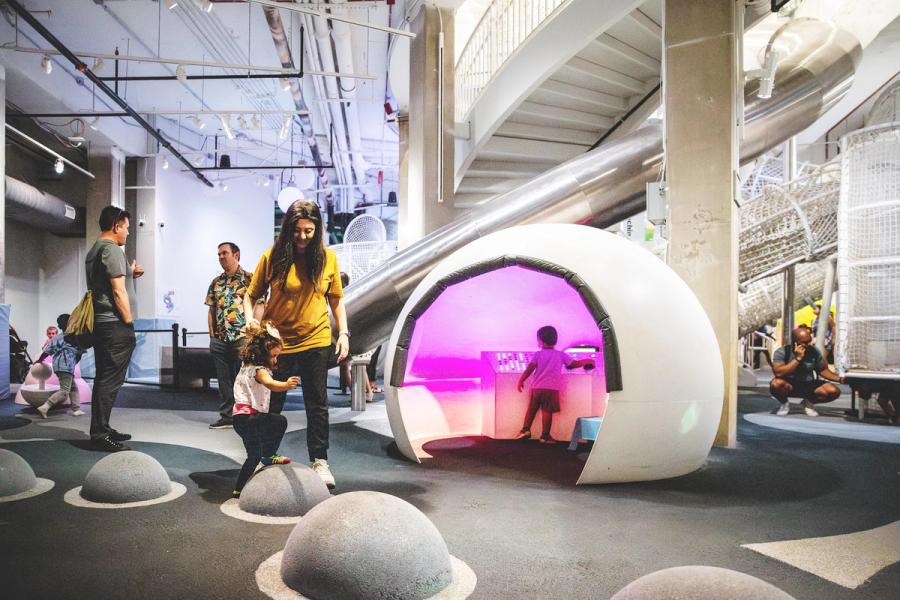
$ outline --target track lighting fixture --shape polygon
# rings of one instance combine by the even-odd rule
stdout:
[[[94,62],[94,64],[91,70],[94,74],[100,74],[104,66],[104,61],[101,57],[97,57]]]
[[[210,0],[201,0],[200,5],[201,9],[208,13],[212,11],[213,6]]]
[[[89,128],[97,132],[98,128],[99,117],[96,116],[87,123]]]
[[[178,5],[178,0],[165,0],[165,3],[168,9],[171,10],[175,9]]]
[[[231,140],[235,139],[235,136],[231,128],[230,123],[230,116],[228,113],[223,115],[219,115],[223,130],[226,136]]]
[[[267,176],[263,181],[263,186],[265,187],[269,187],[273,179],[272,175]]]
[[[247,129],[248,127],[247,121],[243,115],[239,115],[238,120],[238,124],[241,129]]]
[[[43,71],[46,75],[50,75],[52,71],[53,66],[52,61],[49,55],[44,55],[41,61],[41,67]]]
[[[287,78],[281,78],[280,83],[281,81],[281,86],[284,91],[290,91],[291,89],[291,83],[289,79]]]
[[[162,169],[164,169],[165,170],[169,168],[169,163],[167,157],[164,156],[162,160]]]
[[[279,138],[283,140],[287,138],[292,120],[292,114],[285,115],[282,127],[279,133]]]
[[[63,174],[63,173],[65,169],[65,165],[61,158],[57,158],[55,162],[54,163],[54,169],[55,173],[60,175]]]
[[[184,65],[179,64],[176,69],[176,79],[180,82],[185,82],[187,79],[186,71]]]
[[[199,116],[195,116],[191,119],[193,123],[197,128],[202,130],[205,126],[205,121],[203,121]]]
[[[254,114],[252,117],[251,121],[253,128],[257,128],[257,129],[261,127],[261,123],[260,119],[258,115]]]

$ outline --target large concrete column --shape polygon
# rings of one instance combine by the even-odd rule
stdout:
[[[405,212],[401,214],[399,226],[408,244],[454,220],[455,215],[453,198],[454,184],[454,83],[453,16],[451,11],[430,6],[423,6],[412,20],[410,30],[417,35],[410,43],[410,93],[409,106],[408,187],[404,198],[402,186],[400,202],[406,204]]]
[[[666,175],[670,207],[669,263],[696,293],[704,307],[717,334],[725,373],[725,396],[716,445],[729,447],[735,445],[737,384],[737,280],[738,222],[734,199],[737,187],[738,149],[738,116],[742,110],[739,53],[742,27],[743,3],[735,0],[666,0],[664,20],[664,87]]]
[[[5,151],[6,147],[5,138],[5,131],[6,120],[5,115],[6,81],[5,67],[0,64],[0,200],[0,246],[0,304],[5,303],[5,276],[6,272],[5,249],[6,240],[5,221],[5,180],[6,166]],[[5,340],[3,346],[7,346]],[[6,340],[8,336],[1,339]]]

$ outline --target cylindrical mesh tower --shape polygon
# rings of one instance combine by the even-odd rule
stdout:
[[[841,183],[838,216],[838,282],[839,286],[837,359],[840,371],[854,375],[880,376],[900,379],[900,121],[863,129],[844,136],[841,141]]]

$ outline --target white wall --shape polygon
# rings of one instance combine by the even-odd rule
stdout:
[[[156,198],[139,197],[136,221],[143,215],[148,216],[147,222],[138,234],[138,263],[153,264],[152,274],[149,269],[145,278],[153,279],[138,284],[151,284],[152,306],[139,306],[139,316],[171,318],[190,331],[207,331],[207,311],[204,301],[209,282],[221,271],[217,258],[217,245],[226,240],[240,245],[242,255],[241,266],[252,272],[263,251],[272,245],[274,231],[274,220],[272,188],[256,186],[256,175],[228,179],[228,190],[208,188],[190,173],[184,173],[174,165],[166,170],[156,167]],[[169,311],[164,302],[164,295],[174,290],[174,309]],[[208,341],[201,337],[193,339],[195,343],[204,344]],[[147,292],[145,287],[138,295],[142,300]],[[228,172],[222,172],[222,177],[236,177]],[[148,258],[147,253],[152,246],[153,256]],[[215,179],[214,173],[207,172],[208,177]]]
[[[83,267],[85,251],[83,238],[63,238],[11,220],[6,221],[6,300],[11,306],[11,322],[21,336],[29,342],[29,351],[34,359],[45,337],[45,331],[48,326],[55,325],[57,315],[71,311],[83,295],[85,288]]]

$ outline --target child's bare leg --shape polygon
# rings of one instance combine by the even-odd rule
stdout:
[[[542,412],[542,433],[541,438],[547,440],[551,438],[550,434],[552,422],[553,414],[547,410],[545,408]]]
[[[530,431],[533,422],[538,410],[539,406],[535,403],[531,403],[525,417],[525,418],[521,432],[525,432]]]

